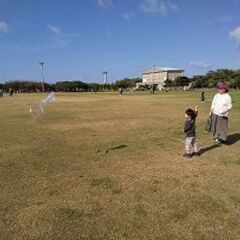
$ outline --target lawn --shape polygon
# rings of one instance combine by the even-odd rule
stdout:
[[[229,144],[219,147],[212,146],[212,136],[203,130],[214,92],[210,91],[206,93],[207,103],[200,104],[200,91],[190,92],[171,92],[152,95],[144,93],[124,93],[122,97],[115,93],[83,93],[69,94],[57,93],[56,102],[48,106],[43,114],[37,119],[32,118],[29,112],[29,105],[39,102],[45,96],[38,94],[19,94],[12,97],[7,96],[0,100],[0,190],[0,239],[87,239],[92,240],[104,239],[153,239],[158,240],[207,239],[240,239],[240,92],[230,92],[234,102],[234,107],[231,113],[229,128]],[[200,105],[197,127],[198,141],[202,151],[202,156],[189,159],[183,158],[184,138],[182,131],[185,109],[196,105]]]

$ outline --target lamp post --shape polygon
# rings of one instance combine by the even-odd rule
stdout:
[[[42,91],[45,92],[44,81],[44,70],[43,72],[44,68],[44,62],[40,62],[39,64],[41,65],[41,71],[42,85]]]
[[[152,94],[154,94],[154,71],[155,65],[153,65],[152,74]]]
[[[108,72],[105,68],[104,70],[103,73],[103,78],[104,84],[107,84],[108,78]]]

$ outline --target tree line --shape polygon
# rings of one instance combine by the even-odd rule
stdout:
[[[229,87],[232,88],[239,89],[240,87],[240,70],[219,69],[215,71],[210,71],[208,72],[204,75],[193,76],[192,78],[184,77],[179,77],[174,80],[175,81],[167,80],[165,82],[165,86],[168,87],[181,87],[189,85],[191,82],[193,88],[210,88],[214,87],[220,82],[224,82],[228,83]]]
[[[240,70],[219,69],[215,71],[210,71],[204,75],[194,76],[190,78],[186,77],[177,77],[174,81],[168,80],[165,81],[165,87],[169,88],[174,87],[183,87],[188,85],[191,83],[193,88],[211,88],[216,86],[218,82],[223,81],[227,82],[230,88],[240,89]],[[88,83],[78,80],[61,81],[54,83],[44,83],[45,91],[51,91],[74,92],[89,92],[108,91],[112,91],[117,90],[120,88],[127,90],[131,90],[135,88],[136,83],[143,81],[141,78],[125,78],[114,83],[107,84],[93,83]],[[43,87],[42,86],[42,82],[17,80],[12,81],[8,81],[4,83],[0,84],[0,89],[8,93],[11,89],[17,92],[41,92]]]
[[[107,84],[93,83],[87,83],[79,80],[65,81],[61,81],[54,83],[44,83],[44,87],[45,91],[54,91],[59,92],[57,91],[66,92],[87,92],[108,91],[117,90],[120,88],[129,89],[129,90],[134,88],[137,82],[141,82],[141,78],[124,78],[126,79],[119,80],[114,83]],[[43,82],[27,81],[19,80],[16,80],[12,81],[8,81],[2,84],[0,84],[0,89],[1,89],[6,92],[8,92],[12,89],[16,92],[41,92],[43,88],[42,83]]]

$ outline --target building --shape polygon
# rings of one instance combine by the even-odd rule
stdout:
[[[164,88],[164,83],[167,79],[173,81],[178,77],[182,77],[184,73],[184,70],[179,68],[171,68],[163,67],[165,68],[155,67],[151,68],[153,69],[149,69],[149,70],[142,73],[142,81],[141,83],[137,83],[136,87],[137,89],[141,86],[150,86],[154,85],[156,87],[160,90]]]

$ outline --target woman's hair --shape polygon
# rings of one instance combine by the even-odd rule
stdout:
[[[196,118],[196,114],[194,110],[189,108],[189,110],[188,108],[185,112],[187,115],[191,117],[191,119],[195,120],[194,119]]]

